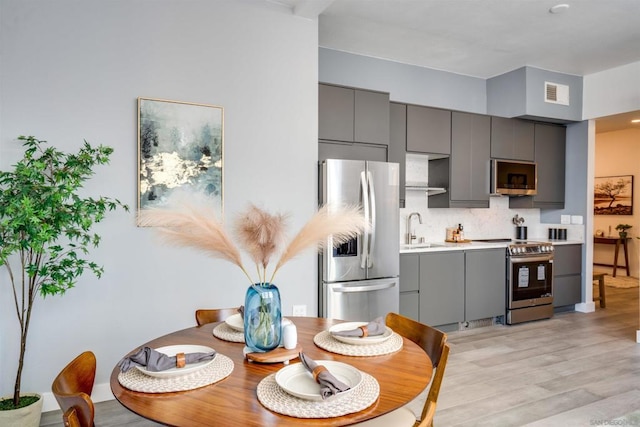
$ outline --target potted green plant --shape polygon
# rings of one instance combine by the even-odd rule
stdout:
[[[619,232],[619,236],[621,239],[625,239],[627,236],[627,230],[633,227],[631,226],[633,225],[625,224],[619,224],[615,227]]]
[[[63,294],[75,285],[79,277],[88,269],[99,278],[104,268],[86,258],[90,246],[98,247],[101,236],[91,231],[92,226],[103,219],[106,212],[121,207],[128,211],[127,206],[116,199],[104,197],[81,197],[79,191],[92,175],[94,166],[108,163],[112,148],[101,145],[95,148],[85,141],[77,153],[65,153],[53,147],[45,147],[46,143],[31,136],[21,136],[17,139],[22,141],[25,148],[23,158],[14,165],[11,171],[0,171],[0,268],[6,269],[13,292],[13,299],[20,330],[20,349],[13,397],[0,398],[0,425],[39,425],[42,400],[38,395],[27,396],[21,393],[21,382],[32,310],[37,303],[39,293],[43,297]],[[36,406],[37,418],[28,421],[24,418],[14,419],[15,413],[19,418],[28,406]]]

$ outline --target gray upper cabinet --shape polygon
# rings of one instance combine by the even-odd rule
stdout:
[[[407,118],[406,147],[407,151],[434,154],[451,154],[451,111],[412,105],[407,105]]]
[[[406,104],[390,103],[390,138],[388,150],[388,161],[398,163],[399,165],[399,191],[400,207],[404,207],[405,194],[406,166],[406,112],[407,108]]]
[[[468,113],[452,112],[452,122],[450,190],[450,207],[476,207],[489,208],[490,170],[490,116]]]
[[[318,157],[319,161],[327,159],[335,159],[358,160],[387,162],[387,147],[381,145],[354,143],[319,141],[318,146]]]
[[[352,142],[354,135],[354,111],[355,99],[353,90],[341,87],[321,84],[319,86],[319,120],[318,125],[319,139],[324,140],[343,141]]]
[[[491,158],[500,159],[528,161],[534,161],[534,123],[514,118],[513,118],[491,117]]]
[[[536,196],[511,197],[509,201],[510,208],[526,208],[559,209],[564,208],[565,192],[565,167],[566,145],[566,130],[565,126],[535,123],[535,161],[538,165],[537,176],[537,183],[538,191]]]
[[[354,137],[354,142],[363,142],[367,143],[388,145],[390,133],[390,106],[388,93],[375,92],[360,90],[354,90],[355,100]]]
[[[389,93],[377,92],[324,84],[319,84],[319,111],[318,132],[320,140],[367,143],[389,145]]]

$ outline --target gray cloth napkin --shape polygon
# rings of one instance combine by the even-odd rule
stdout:
[[[316,380],[320,385],[320,394],[323,400],[333,395],[349,390],[351,388],[339,380],[327,370],[319,373]],[[307,370],[313,374],[313,370],[319,365],[315,361],[300,351],[299,356],[300,360]]]
[[[137,365],[144,367],[149,371],[156,372],[165,370],[176,367],[176,356],[169,356],[163,353],[157,351],[149,347],[143,347],[134,354],[123,358],[118,364],[122,372],[125,372]],[[213,359],[216,355],[216,351],[204,353],[203,352],[185,353],[185,360],[187,365],[193,363],[200,362]]]
[[[383,334],[386,330],[386,326],[382,317],[379,317],[374,320],[370,322],[366,325],[368,332],[368,336],[374,336]],[[363,331],[359,328],[348,330],[331,332],[332,335],[348,337],[362,337]]]

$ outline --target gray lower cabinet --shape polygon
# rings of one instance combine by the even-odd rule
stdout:
[[[454,252],[440,252],[424,253],[420,255],[419,269],[420,273],[419,312],[420,322],[429,325],[435,326],[456,323],[464,321],[465,293],[464,252],[459,250]]]
[[[465,251],[465,320],[469,321],[504,316],[506,303],[506,259],[505,248],[498,249]]]
[[[538,166],[537,175],[537,196],[510,197],[509,202],[509,208],[530,208],[553,209],[563,209],[565,197],[565,168],[566,146],[566,127],[558,125],[536,123],[534,127],[535,131],[535,160]]]
[[[576,304],[582,302],[582,245],[578,244],[574,245],[554,245],[553,280],[553,306],[558,307]]]
[[[506,263],[505,250],[501,248],[466,251],[451,251],[405,254],[400,254],[400,313],[423,323],[435,326],[455,324],[462,322],[503,316],[505,311],[505,286]]]
[[[419,322],[419,267],[419,254],[400,254],[400,276],[399,280],[400,296],[400,314],[415,320]]]

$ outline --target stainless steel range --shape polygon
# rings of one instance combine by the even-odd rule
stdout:
[[[515,241],[507,246],[507,291],[506,324],[513,324],[553,317],[553,246],[548,243],[525,241]]]

